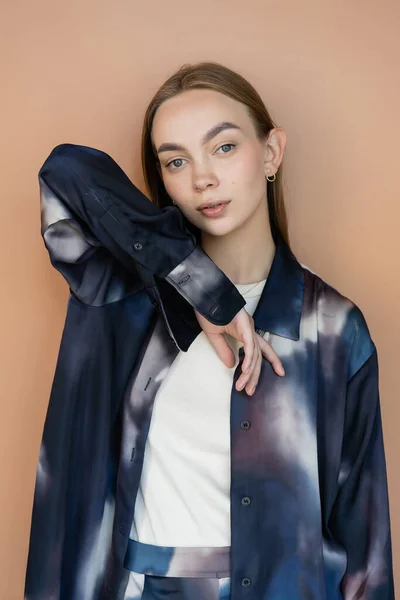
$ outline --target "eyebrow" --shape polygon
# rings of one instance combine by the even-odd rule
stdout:
[[[214,126],[208,131],[204,135],[201,140],[203,145],[207,143],[216,136],[223,131],[227,129],[235,129],[240,130],[240,127],[234,123],[230,122],[221,122]],[[174,143],[164,143],[160,145],[157,151],[158,154],[162,152],[171,151],[183,151],[187,150],[184,146]]]

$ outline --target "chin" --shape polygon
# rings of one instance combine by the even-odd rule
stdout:
[[[207,222],[196,223],[196,226],[203,232],[216,237],[221,237],[229,234],[240,227],[241,223],[233,223],[231,219],[210,220],[211,221]]]

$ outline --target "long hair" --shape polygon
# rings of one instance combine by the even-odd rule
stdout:
[[[253,122],[257,136],[260,140],[264,140],[272,128],[276,127],[261,97],[252,85],[242,76],[226,67],[214,62],[201,62],[193,65],[186,64],[167,79],[155,94],[150,102],[146,111],[143,124],[141,146],[141,156],[144,179],[151,201],[160,207],[171,205],[172,201],[165,188],[159,170],[159,161],[151,139],[153,121],[157,110],[163,102],[185,91],[195,89],[210,89],[224,94],[245,105]],[[282,163],[276,174],[275,181],[267,183],[267,197],[271,230],[274,239],[277,231],[289,246],[288,226],[283,194],[282,177]],[[193,227],[191,229],[199,239],[197,229]]]

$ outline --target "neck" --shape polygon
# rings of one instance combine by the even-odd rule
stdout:
[[[267,201],[260,203],[260,207],[253,214],[241,227],[224,236],[214,236],[202,231],[202,248],[234,284],[243,284],[254,283],[267,278],[271,267],[275,252],[275,247],[270,228]]]

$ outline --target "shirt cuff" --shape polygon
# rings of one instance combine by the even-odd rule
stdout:
[[[212,323],[219,326],[227,325],[245,305],[245,300],[231,281],[215,264],[210,258],[200,247],[196,247],[186,258],[167,275],[166,279],[199,313]]]

